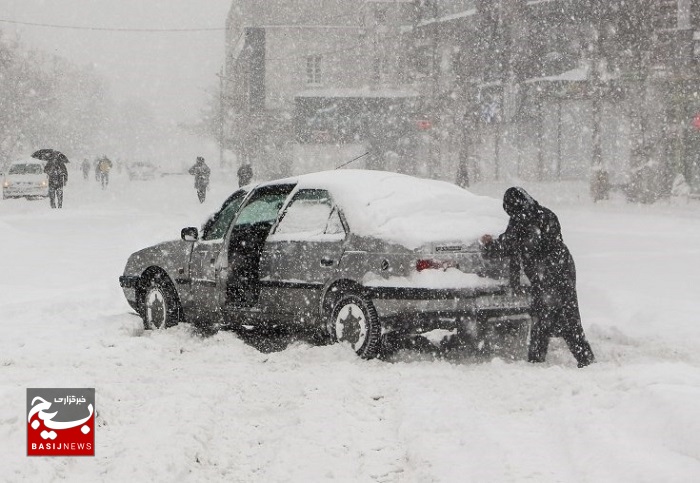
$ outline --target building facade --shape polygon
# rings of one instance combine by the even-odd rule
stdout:
[[[331,168],[346,156],[354,156],[367,150],[379,152],[386,137],[396,137],[399,128],[392,118],[394,111],[414,102],[417,95],[404,77],[406,57],[399,26],[407,24],[412,8],[410,1],[315,0],[273,1],[237,0],[232,3],[228,20],[224,87],[227,111],[227,145],[239,158],[248,159],[258,167],[258,172],[271,175]]]
[[[640,190],[667,191],[676,173],[697,182],[699,137],[692,119],[699,110],[700,0],[374,0],[267,0],[234,0],[228,17],[225,80],[227,147],[271,175],[335,167],[333,163],[367,152],[363,165],[450,180],[509,179],[515,180],[600,179],[601,172],[612,185],[640,185]],[[652,178],[659,186],[647,186]]]

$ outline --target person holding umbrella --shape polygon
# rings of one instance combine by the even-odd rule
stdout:
[[[49,150],[41,150],[34,153],[32,157],[48,161],[43,169],[49,179],[49,195],[51,208],[62,208],[63,196],[63,189],[67,183],[68,173],[66,166],[68,160],[65,155],[57,151]]]

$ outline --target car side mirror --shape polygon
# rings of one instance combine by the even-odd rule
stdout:
[[[181,236],[182,240],[187,241],[193,242],[198,240],[199,232],[198,234],[198,229],[195,227],[186,227],[181,230]]]

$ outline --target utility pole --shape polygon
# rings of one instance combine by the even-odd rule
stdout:
[[[224,125],[225,121],[224,98],[224,78],[223,65],[220,71],[217,75],[219,78],[220,87],[219,92],[219,134],[218,138],[219,144],[219,155],[220,167],[224,169]]]
[[[591,97],[592,124],[592,139],[591,192],[593,201],[599,201],[608,198],[609,188],[608,173],[603,163],[602,140],[603,106],[603,100],[607,89],[602,77],[604,63],[603,40],[605,25],[604,4],[601,2],[596,4],[594,8],[591,29],[592,43],[591,76],[589,80],[590,86],[589,92]]]

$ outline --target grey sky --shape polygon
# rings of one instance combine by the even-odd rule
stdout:
[[[117,32],[59,29],[20,25],[0,22],[0,28],[5,35],[17,36],[26,44],[38,49],[59,55],[79,64],[93,64],[109,82],[114,98],[118,100],[134,97],[148,101],[157,113],[174,121],[192,118],[197,115],[205,97],[204,90],[218,82],[216,75],[223,61],[224,31],[151,33],[141,32]],[[231,0],[0,0],[0,20],[104,28],[162,29],[223,28]]]

